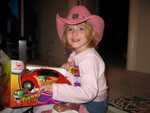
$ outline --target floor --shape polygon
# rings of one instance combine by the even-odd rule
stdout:
[[[109,96],[108,101],[113,101],[111,100],[116,99],[124,96],[131,95],[135,95],[146,99],[150,99],[150,87],[149,89],[150,83],[150,74],[143,73],[134,71],[127,71],[126,68],[126,55],[124,54],[118,54],[114,55],[110,54],[106,54],[106,56],[104,56],[104,58],[106,65],[106,75],[108,83],[108,94]],[[109,108],[107,113],[126,113],[122,111],[116,111],[110,107]]]

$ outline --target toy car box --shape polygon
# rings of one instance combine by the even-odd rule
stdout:
[[[43,84],[49,84],[54,82],[57,83],[64,83],[70,85],[72,84],[67,80],[67,76],[71,76],[74,75],[78,76],[79,74],[79,70],[77,66],[73,66],[75,67],[71,69],[70,72],[66,71],[65,69],[52,67],[39,66],[33,65],[35,66],[26,66],[24,63],[24,62],[17,60],[10,60],[9,62],[5,63],[2,67],[3,73],[0,77],[0,104],[7,107],[18,107],[31,106],[49,104],[57,104],[64,103],[56,100],[53,100],[52,98],[52,94],[49,92],[40,92],[39,94],[38,90],[39,86]]]

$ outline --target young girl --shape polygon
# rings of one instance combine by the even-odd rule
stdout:
[[[76,6],[72,8],[68,14],[67,18],[61,18],[58,14],[56,17],[57,25],[57,29],[60,40],[62,41],[65,46],[67,51],[71,53],[68,59],[68,62],[61,66],[64,68],[68,70],[68,69],[74,65],[75,65],[79,66],[80,72],[80,82],[80,86],[72,86],[65,84],[61,84],[53,83],[48,85],[44,85],[40,87],[40,91],[48,91],[53,93],[53,99],[65,102],[82,104],[82,106],[79,111],[83,113],[82,108],[86,108],[88,113],[106,113],[107,109],[107,86],[106,79],[104,73],[105,69],[105,65],[101,57],[97,52],[95,48],[101,40],[102,38],[104,27],[104,22],[100,16],[94,15],[91,14],[86,7],[82,6]],[[68,78],[72,83],[76,82],[76,80],[74,80],[72,76]]]

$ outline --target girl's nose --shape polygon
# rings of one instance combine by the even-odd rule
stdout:
[[[77,35],[78,33],[78,31],[74,29],[73,31],[73,35]]]

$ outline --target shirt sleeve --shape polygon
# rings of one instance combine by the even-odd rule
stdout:
[[[76,86],[72,86],[65,84],[58,84],[54,83],[53,86],[53,99],[65,102],[78,103],[85,103],[94,100],[98,92],[98,80],[102,74],[104,70],[103,62],[95,56],[92,55],[92,56],[89,57],[89,56],[82,59],[81,60],[79,65],[81,72],[81,87]],[[99,70],[100,66],[102,69],[103,70]]]

